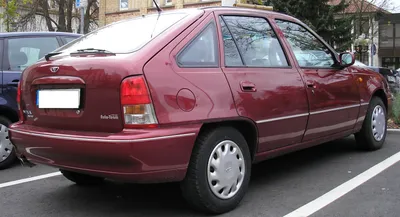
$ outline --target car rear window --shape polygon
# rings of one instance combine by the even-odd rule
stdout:
[[[156,14],[122,21],[106,26],[88,34],[74,41],[59,49],[57,52],[74,52],[81,49],[86,49],[90,48],[107,50],[107,51],[115,53],[129,53],[138,50],[155,37],[188,15],[188,13],[182,12],[180,13],[176,12],[174,13]]]

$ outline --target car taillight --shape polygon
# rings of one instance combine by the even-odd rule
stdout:
[[[154,110],[146,84],[144,79],[142,76],[125,78],[122,82],[120,91],[121,97],[121,103],[123,110],[124,120],[124,124],[125,128],[152,128],[157,127],[158,122],[157,121]]]
[[[21,96],[22,98],[22,92],[21,94],[22,90],[21,81],[19,83],[18,81],[17,97],[16,102],[17,100],[18,109],[19,117],[19,121],[24,121],[24,115],[22,109],[22,101]]]

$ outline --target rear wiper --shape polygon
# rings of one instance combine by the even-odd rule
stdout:
[[[46,62],[47,61],[49,61],[50,57],[61,54],[63,52],[52,52],[45,55]]]
[[[91,48],[88,48],[84,49],[80,49],[73,53],[73,54],[82,53],[100,53],[113,54],[115,53],[102,49]]]

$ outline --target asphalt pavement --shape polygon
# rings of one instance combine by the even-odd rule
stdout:
[[[353,136],[269,160],[254,166],[249,191],[240,206],[232,212],[222,215],[223,217],[283,216],[316,199],[340,185],[348,181],[400,151],[400,134],[389,134],[383,149],[373,152],[368,152],[356,150]],[[141,185],[110,182],[98,187],[78,187],[61,176],[58,176],[0,188],[0,217],[37,217],[58,216],[62,217],[115,216],[128,216],[143,217],[160,216],[164,217],[203,216],[188,208],[179,193],[179,188],[177,184],[161,184]],[[400,164],[397,163],[316,212],[311,216],[343,216],[347,217],[356,216],[370,217],[381,216],[398,216],[400,212]],[[18,165],[0,172],[0,184],[7,182],[58,171],[57,169],[44,166],[37,166],[33,168],[27,168]]]

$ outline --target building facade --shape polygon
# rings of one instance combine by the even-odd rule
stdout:
[[[400,69],[400,13],[392,14],[381,17],[379,21],[379,39],[380,37],[379,44],[380,48],[379,52],[381,57],[381,63],[383,67],[394,69]]]
[[[155,5],[152,0],[100,0],[99,11],[99,25],[102,26],[124,19],[152,13],[157,13],[157,9]],[[156,0],[158,4],[163,11],[178,9],[187,8],[194,8],[208,6],[221,6],[221,0]]]

